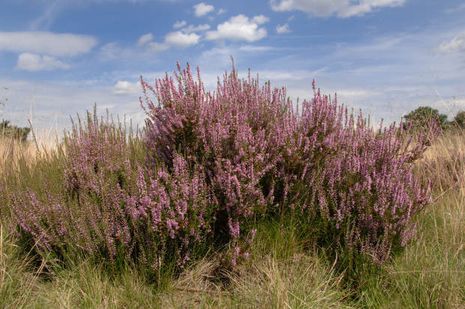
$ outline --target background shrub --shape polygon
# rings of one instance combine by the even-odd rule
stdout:
[[[403,117],[405,121],[404,123],[405,127],[408,127],[415,130],[421,130],[427,128],[432,124],[436,125],[442,129],[444,129],[448,127],[447,115],[443,114],[440,114],[438,110],[428,106],[420,106]]]
[[[10,122],[6,120],[2,120],[2,122],[0,122],[0,137],[4,137],[16,139],[23,142],[26,141],[31,129],[27,127],[18,127],[14,125],[10,125],[12,124]]]
[[[459,111],[455,116],[453,122],[452,120],[452,124],[459,128],[464,129],[465,127],[465,111]]]

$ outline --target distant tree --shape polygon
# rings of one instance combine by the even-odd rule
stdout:
[[[433,123],[437,124],[437,125],[443,129],[447,127],[448,123],[447,119],[447,115],[443,114],[440,114],[438,110],[431,107],[425,106],[421,106],[411,112],[402,118],[405,120],[404,125],[406,128],[410,128],[417,129],[426,128]]]
[[[465,129],[465,111],[459,111],[454,118],[453,122],[451,123],[455,126],[460,128]]]
[[[20,127],[13,125],[10,124],[10,121],[6,120],[2,120],[0,123],[0,137],[4,137],[13,138],[22,141],[26,141],[31,129],[27,127]]]

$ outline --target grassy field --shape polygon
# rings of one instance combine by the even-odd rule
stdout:
[[[177,277],[167,275],[156,285],[146,281],[137,271],[129,267],[115,275],[100,265],[84,258],[75,261],[73,267],[59,268],[52,259],[37,261],[17,247],[15,235],[10,232],[8,211],[2,208],[0,231],[0,307],[7,308],[145,308],[149,307],[178,308],[346,308],[459,308],[465,305],[465,132],[446,133],[434,142],[418,165],[418,174],[425,179],[431,180],[434,190],[434,200],[417,219],[418,225],[417,237],[408,245],[404,251],[383,265],[381,270],[364,272],[359,288],[354,289],[344,283],[344,274],[336,271],[332,262],[325,258],[320,250],[309,248],[300,236],[298,227],[292,222],[264,222],[259,225],[256,239],[251,247],[252,257],[234,272],[221,274],[222,280],[218,280],[216,272],[219,261],[212,252],[208,257],[197,262]],[[0,168],[3,177],[14,177],[8,172],[12,165],[32,163],[38,158],[43,161],[54,152],[51,142],[40,150],[33,144],[23,144],[9,140],[0,139]]]

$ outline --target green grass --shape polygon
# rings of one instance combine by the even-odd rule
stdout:
[[[263,227],[253,248],[256,253],[250,261],[245,263],[236,272],[225,275],[229,278],[227,285],[214,279],[219,261],[214,255],[196,263],[177,278],[173,278],[161,287],[146,282],[141,275],[129,268],[115,275],[88,261],[83,261],[64,270],[54,266],[52,275],[47,277],[37,275],[25,257],[21,260],[18,248],[13,245],[13,239],[4,235],[1,243],[2,257],[1,261],[0,302],[4,307],[19,308],[25,307],[40,308],[145,308],[149,307],[172,308],[189,308],[193,307],[214,308],[340,308],[348,305],[344,303],[349,295],[340,287],[341,276],[334,273],[333,269],[314,256],[302,252],[298,246],[289,246],[284,253],[282,244],[284,236],[293,234],[292,229],[282,228],[282,233],[271,233],[267,236],[264,230],[270,226],[268,224]],[[43,265],[43,269],[51,265]]]

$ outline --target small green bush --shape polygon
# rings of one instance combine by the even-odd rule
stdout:
[[[440,114],[438,110],[428,106],[420,106],[403,117],[405,121],[404,127],[414,129],[422,129],[427,128],[433,124],[437,125],[444,130],[448,126],[447,115],[443,114]]]
[[[465,129],[465,111],[459,111],[454,118],[454,119],[452,122],[452,123],[455,127],[463,129],[464,127]]]

